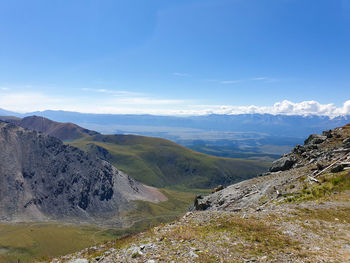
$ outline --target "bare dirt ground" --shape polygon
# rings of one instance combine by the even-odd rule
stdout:
[[[207,211],[189,212],[182,219],[172,223],[156,227],[147,232],[106,244],[100,247],[94,247],[75,254],[52,260],[51,262],[142,262],[277,262],[350,262],[350,201],[350,192],[344,192],[321,200],[290,204],[272,204],[259,211],[251,210],[237,212]]]
[[[151,191],[155,199],[154,203],[155,201],[156,203],[160,202],[163,202],[168,200],[168,199],[164,194],[160,192],[157,188],[145,185],[143,185],[143,186]]]

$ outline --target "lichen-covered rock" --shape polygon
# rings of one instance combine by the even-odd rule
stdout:
[[[313,134],[309,136],[304,142],[305,145],[315,144],[319,144],[324,142],[327,138],[327,136],[323,135],[315,134]]]
[[[305,147],[297,144],[295,147],[296,148],[293,148],[292,152],[298,154],[302,154],[306,151]]]
[[[327,137],[328,138],[332,138],[333,136],[333,131],[331,130],[327,130],[329,131],[323,131],[322,134],[323,135]]]
[[[296,161],[292,156],[285,156],[273,162],[272,165],[269,170],[271,171],[269,172],[275,172],[288,170],[288,169],[292,168],[292,167]]]
[[[211,202],[209,200],[205,200],[203,203],[203,197],[201,196],[196,196],[194,203],[194,210],[206,210],[209,206],[210,208]]]
[[[342,164],[338,164],[340,165],[337,165],[330,170],[332,171],[330,172],[335,173],[343,171],[345,166]]]
[[[343,147],[346,148],[350,148],[350,137],[347,137],[347,138],[343,140]]]
[[[76,258],[78,259],[73,259],[67,262],[70,263],[89,263],[89,260],[81,258]]]
[[[221,185],[219,185],[213,189],[212,193],[214,193],[222,190],[225,188]]]

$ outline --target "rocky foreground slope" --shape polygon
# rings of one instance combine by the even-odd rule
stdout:
[[[74,254],[50,260],[50,262],[69,262],[73,263],[102,262],[247,262],[350,262],[350,175],[348,171],[350,150],[350,125],[326,132],[322,135],[311,135],[304,146],[296,146],[294,150],[274,163],[269,174],[233,185],[205,197],[196,197],[194,210],[186,214],[180,220],[153,228],[146,232],[103,245],[90,248]]]
[[[318,178],[322,175],[328,172],[340,172],[346,167],[350,166],[350,124],[341,128],[324,132],[323,135],[310,135],[305,141],[304,146],[297,145],[290,154],[286,154],[272,164],[270,171],[262,176],[230,186],[223,190],[203,198],[200,197],[196,199],[195,206],[197,210],[205,210],[207,209],[214,210],[238,211],[247,208],[259,208],[274,199],[289,198],[298,198],[305,186],[305,180],[314,183],[320,183]]]
[[[91,223],[123,225],[123,220],[121,216],[124,212],[134,208],[133,200],[144,200],[156,202],[160,200],[164,200],[164,196],[156,190],[135,181],[115,168],[109,163],[74,147],[65,145],[58,139],[34,131],[26,130],[13,124],[0,122],[0,221],[42,221],[51,220],[89,222]]]

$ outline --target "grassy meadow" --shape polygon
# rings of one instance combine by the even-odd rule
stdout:
[[[39,222],[27,223],[0,223],[0,263],[8,263],[17,262],[18,258],[22,262],[29,262],[48,259],[48,258],[75,252],[94,245],[118,239],[124,236],[143,231],[160,223],[169,222],[176,219],[188,210],[189,206],[193,203],[194,193],[190,192],[182,192],[166,189],[160,189],[168,198],[167,202],[153,203],[141,201],[136,201],[137,205],[136,209],[124,215],[126,221],[132,224],[130,228],[123,229],[103,227],[88,225],[82,225],[63,223],[43,223]],[[203,193],[197,191],[194,192]]]
[[[0,223],[0,262],[17,262],[18,258],[22,262],[29,262],[33,260],[45,259],[54,256],[66,254],[80,250],[86,247],[112,240],[116,238],[115,234],[107,229],[88,225],[79,225],[55,223]]]
[[[270,164],[269,162],[226,158],[212,156],[194,151],[167,140],[158,138],[129,135],[99,135],[95,136],[87,137],[68,143],[84,150],[91,151],[93,144],[101,147],[108,152],[108,161],[135,179],[148,185],[156,187],[195,188],[205,189],[212,188],[220,184],[227,185],[247,179],[251,178],[262,172],[266,171]]]

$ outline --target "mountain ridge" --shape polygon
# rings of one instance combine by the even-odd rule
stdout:
[[[74,140],[80,138],[84,136],[95,135],[99,134],[98,132],[92,131],[81,127],[73,123],[64,123],[56,122],[46,118],[33,115],[35,116],[30,116],[22,118],[4,117],[0,117],[0,119],[8,122],[13,123],[26,129],[35,130],[60,139],[64,141],[67,140]]]
[[[26,130],[13,124],[0,122],[0,146],[2,150],[0,154],[0,176],[1,184],[0,198],[1,202],[0,217],[2,221],[45,221],[49,220],[80,221],[101,224],[111,223],[123,225],[122,212],[136,207],[131,201],[136,200],[146,200],[156,202],[165,200],[164,196],[157,191],[135,181],[125,174],[121,172],[107,162],[69,145],[64,145],[59,139],[30,130]]]

